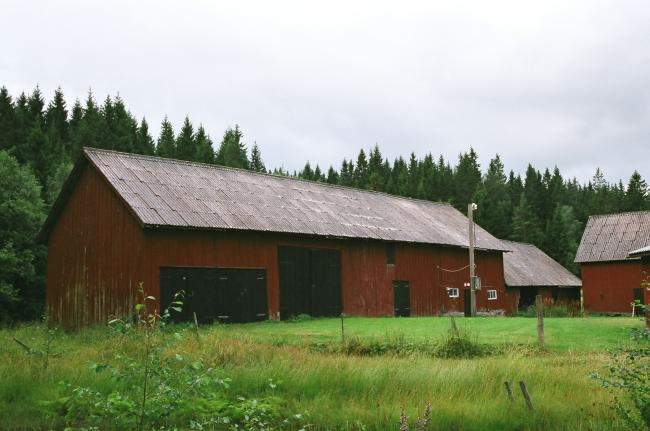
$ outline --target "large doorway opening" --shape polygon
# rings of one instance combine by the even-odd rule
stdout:
[[[192,321],[196,312],[198,322],[209,323],[216,321],[231,323],[242,323],[268,319],[268,311],[266,277],[266,271],[262,269],[216,268],[186,268],[164,267],[160,269],[160,302],[163,310],[169,306],[177,292],[184,291],[182,313],[172,312],[172,318],[176,321]]]
[[[297,247],[279,246],[278,252],[280,299],[280,314],[282,319],[301,314],[307,314],[313,316],[337,316],[342,312],[341,286],[340,252],[337,250],[313,249]]]

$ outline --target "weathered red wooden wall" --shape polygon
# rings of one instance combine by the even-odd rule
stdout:
[[[642,277],[646,282],[650,282],[650,256],[642,256]],[[650,289],[646,285],[643,292],[644,296],[644,304],[650,304]],[[650,329],[650,307],[646,307],[646,327]]]
[[[143,265],[144,235],[141,227],[100,175],[93,169],[86,167],[82,172],[74,190],[51,232],[48,243],[47,277],[46,284],[47,312],[52,321],[62,323],[67,327],[76,327],[108,321],[110,315],[125,315],[133,309],[140,269]]]
[[[229,267],[266,269],[269,315],[273,318],[279,318],[279,283],[277,249],[281,245],[340,250],[341,254],[341,281],[344,312],[352,315],[393,316],[393,280],[408,280],[410,285],[412,315],[431,315],[448,311],[463,311],[463,288],[469,277],[467,249],[431,245],[396,244],[396,264],[387,265],[385,242],[315,238],[268,233],[159,229],[143,230],[107,183],[92,169],[85,169],[49,240],[47,287],[48,311],[55,322],[61,322],[70,327],[106,323],[110,316],[130,314],[137,296],[137,286],[141,281],[148,294],[158,297],[160,267]],[[512,301],[505,292],[502,256],[501,252],[477,252],[477,275],[481,277],[483,289],[477,293],[477,310],[512,310]],[[457,287],[461,293],[459,299],[448,298],[446,287]],[[488,289],[497,290],[497,300],[487,300]]]
[[[600,312],[631,312],[631,304],[634,300],[634,288],[641,288],[642,274],[642,269],[640,260],[582,264],[581,268],[585,310]]]

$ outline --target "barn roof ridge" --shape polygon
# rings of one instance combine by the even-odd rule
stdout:
[[[455,207],[451,203],[440,201],[434,201],[391,194],[387,192],[356,188],[351,186],[338,185],[315,181],[302,178],[296,178],[264,172],[254,171],[243,168],[230,167],[222,165],[168,158],[157,156],[136,154],[92,147],[83,147],[84,152],[87,150],[94,152],[102,152],[139,159],[146,159],[171,163],[184,164],[191,166],[197,166],[239,172],[247,174],[264,176],[289,181],[301,182],[336,189],[350,190],[357,192],[387,196],[387,197],[432,205]]]

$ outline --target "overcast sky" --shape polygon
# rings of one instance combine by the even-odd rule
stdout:
[[[564,174],[586,182],[600,166],[609,180],[628,179],[634,168],[650,180],[650,1],[449,1],[439,2],[317,1],[187,1],[183,2],[145,1],[0,1],[0,82],[14,95],[39,85],[49,99],[56,86],[61,86],[70,102],[84,97],[91,86],[98,99],[119,93],[135,116],[147,118],[155,132],[166,113],[177,129],[185,115],[204,126],[217,142],[226,127],[240,124],[249,147],[256,140],[267,166],[300,169],[306,160],[327,167],[378,143],[385,156],[441,154],[455,162],[459,152],[475,147],[485,168],[492,155],[499,152],[508,168],[523,173],[529,161],[537,168],[559,166]]]

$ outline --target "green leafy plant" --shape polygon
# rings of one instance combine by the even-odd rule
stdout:
[[[650,347],[642,341],[645,345],[638,347],[616,351],[611,356],[611,363],[604,375],[592,372],[591,377],[600,382],[603,387],[612,392],[614,399],[613,408],[631,429],[650,429]]]

